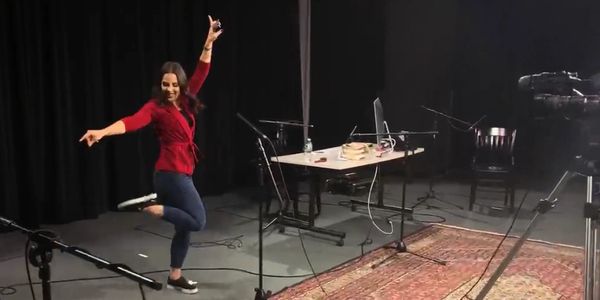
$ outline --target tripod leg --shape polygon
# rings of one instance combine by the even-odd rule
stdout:
[[[475,178],[473,178],[471,185],[469,201],[468,208],[469,206],[469,211],[472,211],[473,209],[473,205],[475,201],[477,185],[477,179]]]
[[[594,295],[594,276],[596,261],[595,261],[597,246],[597,227],[594,219],[590,217],[586,217],[585,220],[586,227],[585,234],[585,267],[584,296],[584,300],[591,300],[598,297]],[[586,204],[591,205],[593,196],[593,176],[587,176]]]
[[[380,266],[389,260],[393,258],[399,253],[407,253],[421,258],[427,260],[434,262],[441,265],[446,265],[446,261],[441,260],[425,256],[415,252],[410,251],[407,247],[403,240],[396,242],[396,244],[393,248],[398,252],[396,252],[392,254],[380,261],[372,265],[371,268],[376,268]]]

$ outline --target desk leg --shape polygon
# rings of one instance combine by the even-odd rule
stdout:
[[[311,172],[310,177],[310,184],[309,207],[309,216],[311,225],[314,225],[314,219],[321,214],[321,193],[320,186],[321,178],[319,174],[315,172]],[[315,211],[316,208],[316,213]]]
[[[384,206],[383,198],[384,192],[384,185],[381,174],[381,165],[378,165],[379,169],[379,172],[377,172],[376,180],[377,188],[377,206],[382,207]]]
[[[314,226],[316,217],[320,214],[321,210],[320,183],[320,177],[318,173],[310,169],[309,180],[309,192],[308,215],[305,220],[302,220],[281,216],[276,222],[281,225],[280,232],[284,231],[283,227],[288,226],[331,236],[338,237],[337,246],[343,246],[344,244],[343,240],[345,237],[345,232],[327,229]],[[302,217],[301,215],[297,215],[297,217]]]
[[[314,222],[316,217],[315,212],[315,207],[316,199],[318,191],[318,181],[317,176],[314,171],[313,173],[311,170],[311,173],[309,177],[309,184],[310,188],[309,197],[309,216],[308,221],[310,226],[314,226]]]
[[[381,171],[379,171],[376,177],[377,182],[377,203],[371,203],[371,207],[372,207],[394,211],[401,212],[408,215],[409,219],[412,218],[413,208],[408,208],[389,205],[385,205],[383,199],[384,189],[383,176],[381,176]],[[356,209],[356,205],[362,205],[367,206],[367,201],[351,200],[351,208],[354,212]],[[406,184],[406,178],[404,178],[403,193],[405,192]],[[379,165],[379,170],[381,170],[381,166]]]

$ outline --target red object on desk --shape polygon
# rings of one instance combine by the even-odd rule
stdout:
[[[320,159],[313,161],[316,163],[322,162],[326,162],[327,160],[327,158],[326,157],[323,157],[319,158]]]

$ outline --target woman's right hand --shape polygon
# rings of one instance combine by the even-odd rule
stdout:
[[[106,134],[107,133],[103,130],[89,130],[80,138],[79,142],[86,142],[88,147],[90,147],[96,143],[100,142],[100,141]]]

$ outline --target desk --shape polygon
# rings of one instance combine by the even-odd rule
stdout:
[[[308,224],[300,228],[335,236],[341,239],[345,238],[345,233],[319,228],[314,226],[315,213],[314,208],[315,204],[320,202],[320,183],[316,171],[342,171],[379,164],[424,152],[424,148],[419,148],[405,152],[403,151],[396,151],[385,154],[378,158],[373,150],[364,159],[358,160],[348,160],[344,159],[339,156],[340,146],[329,148],[315,151],[307,157],[305,153],[299,153],[275,157],[270,158],[272,162],[277,162],[281,164],[285,164],[308,167],[312,175],[310,183],[309,207]],[[374,207],[403,212],[412,213],[412,209],[408,209],[394,206],[387,206],[383,204],[383,184],[378,174],[377,196],[378,200]],[[365,205],[367,202],[352,200],[352,205]],[[323,162],[314,162],[323,157],[327,160]]]
[[[403,158],[405,157],[405,152],[396,151],[384,154],[382,157],[377,157],[373,151],[367,155],[364,159],[358,160],[346,160],[338,156],[340,150],[340,146],[314,151],[309,160],[306,159],[304,153],[299,153],[275,157],[271,157],[271,161],[280,163],[317,168],[336,170],[345,170],[362,167],[375,164],[379,164],[385,162]],[[418,149],[408,151],[408,156],[424,152],[424,148],[416,148]],[[324,157],[328,160],[325,162],[313,162],[322,157]]]

